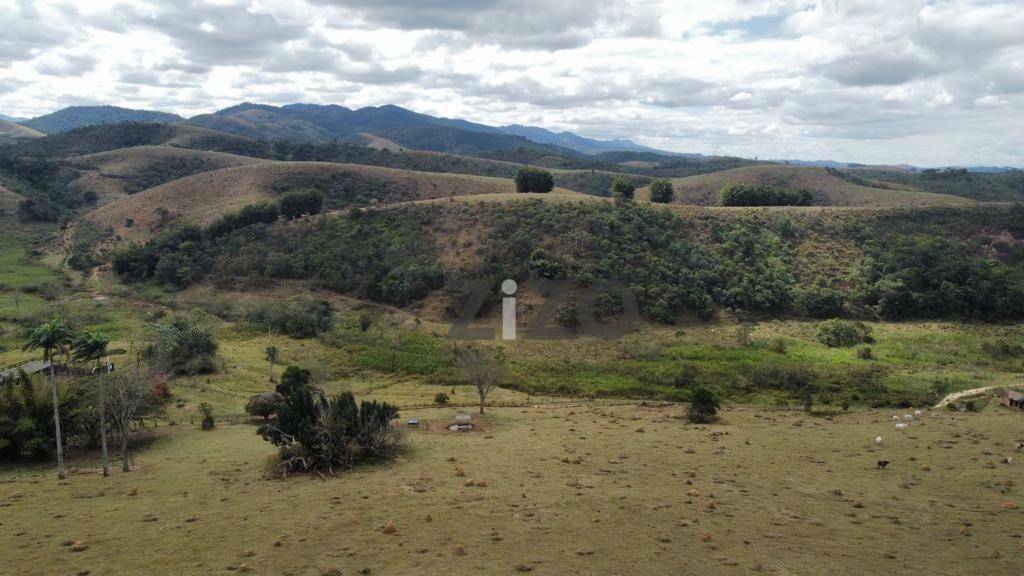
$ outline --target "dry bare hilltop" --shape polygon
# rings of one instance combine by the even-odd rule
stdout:
[[[714,205],[718,203],[717,192],[727,185],[735,183],[762,184],[783,188],[809,191],[814,195],[812,205],[822,206],[877,207],[944,205],[960,205],[973,203],[968,199],[951,195],[928,193],[908,187],[847,178],[843,172],[815,167],[776,165],[763,165],[737,168],[672,180],[675,196],[675,204]],[[637,194],[642,198],[649,198],[649,191],[645,189]]]
[[[162,145],[151,146],[147,145],[120,149],[73,157],[67,161],[81,174],[69,184],[82,190],[90,190],[96,193],[100,203],[106,203],[157,185],[198,173],[259,162],[259,159],[225,153]],[[182,134],[172,138],[167,142],[182,142]],[[190,140],[195,134],[184,135],[184,140]]]

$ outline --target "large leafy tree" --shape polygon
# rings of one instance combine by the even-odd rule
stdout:
[[[44,361],[49,362],[49,368],[48,372],[52,397],[53,406],[58,466],[58,478],[63,480],[66,476],[64,463],[60,422],[60,415],[55,370],[53,358],[54,353],[63,354],[71,343],[74,337],[73,331],[59,315],[55,315],[51,320],[32,329],[28,332],[24,350],[42,349]]]

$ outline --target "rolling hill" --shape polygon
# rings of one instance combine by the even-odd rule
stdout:
[[[736,183],[766,184],[778,187],[811,191],[814,197],[813,206],[881,207],[971,204],[971,200],[955,196],[931,193],[897,187],[869,186],[852,182],[825,168],[779,165],[762,165],[737,168],[672,180],[676,198],[673,203],[706,206],[718,204],[717,192],[726,184]],[[649,198],[649,189],[638,190],[638,198]]]
[[[311,186],[318,187],[325,195],[326,210],[481,194],[515,194],[515,186],[512,180],[468,175],[418,172],[369,166],[311,162],[283,162],[270,161],[205,172],[172,181],[114,201],[83,216],[101,229],[110,229],[123,240],[146,240],[170,222],[211,223],[222,214],[259,202],[273,200],[284,191]],[[575,194],[569,190],[555,189],[560,194]]]
[[[24,197],[8,189],[1,184],[0,185],[0,216],[8,215],[16,213],[18,209],[18,205],[24,198]]]
[[[38,138],[44,136],[44,134],[36,130],[4,119],[0,119],[0,142],[26,138]]]
[[[52,134],[92,125],[117,123],[129,121],[171,123],[182,121],[181,116],[164,112],[143,110],[135,110],[113,106],[72,106],[22,122],[21,124],[46,134]]]
[[[238,136],[192,126],[146,122],[122,122],[124,123],[89,126],[40,138],[18,142],[15,152],[19,155],[41,157],[48,159],[59,159],[139,146],[164,145],[224,152],[243,153],[261,152],[266,149],[261,144]]]
[[[259,159],[224,153],[162,145],[158,146],[141,146],[125,148],[70,158],[67,162],[80,172],[80,176],[71,182],[70,186],[95,192],[101,202],[106,202],[181,178],[202,172],[259,162]],[[168,141],[180,140],[181,134]]]

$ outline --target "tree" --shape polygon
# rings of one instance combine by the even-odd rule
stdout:
[[[132,422],[157,406],[156,398],[146,380],[145,376],[136,371],[127,370],[116,373],[112,380],[111,397],[111,418],[117,428],[121,442],[122,471],[127,473],[130,469],[129,448],[129,440]]]
[[[265,358],[269,364],[269,381],[272,382],[274,381],[273,373],[273,369],[276,362],[279,356],[279,352],[276,346],[270,344],[265,350]]]
[[[29,331],[23,350],[43,349],[44,361],[49,362],[49,375],[53,406],[58,466],[58,478],[62,480],[66,477],[64,463],[60,422],[60,416],[53,356],[53,352],[64,353],[74,336],[73,332],[59,315],[55,315],[50,321],[44,323]]]
[[[109,476],[109,463],[105,409],[106,401],[105,396],[104,375],[107,371],[105,366],[101,366],[101,362],[106,356],[124,354],[125,350],[121,349],[111,350],[109,346],[110,339],[105,333],[97,329],[92,329],[78,336],[74,341],[72,358],[81,363],[95,362],[94,371],[97,375],[101,447],[101,458],[104,477]]]
[[[716,393],[705,387],[699,386],[693,389],[691,399],[691,404],[688,414],[688,418],[691,422],[698,423],[706,423],[711,422],[714,418],[720,405],[720,401]]]
[[[501,385],[505,376],[505,370],[501,353],[470,344],[465,346],[456,346],[453,351],[455,358],[455,364],[465,381],[475,388],[478,394],[480,403],[479,413],[483,414],[486,398],[490,392]]]
[[[619,175],[612,178],[611,186],[612,196],[619,200],[631,200],[634,198],[635,190],[635,185],[631,179],[625,176]]]
[[[664,179],[654,179],[650,185],[651,201],[658,203],[671,203],[674,198],[674,190],[671,181]]]
[[[299,190],[286,192],[280,199],[279,204],[281,215],[287,219],[292,220],[306,215],[310,215],[319,213],[324,203],[324,194],[315,188],[306,188]]]
[[[295,366],[287,366],[276,388],[276,392],[287,398],[292,396],[296,390],[310,388],[310,384],[312,375],[309,370]]]
[[[554,185],[554,179],[551,172],[544,170],[527,166],[523,166],[518,169],[515,175],[514,179],[516,186],[517,192],[522,193],[530,192],[547,193],[553,189]]]
[[[444,407],[449,405],[450,401],[449,395],[444,392],[439,392],[435,394],[434,400],[434,404],[439,407]]]

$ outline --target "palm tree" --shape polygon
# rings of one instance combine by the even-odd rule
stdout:
[[[73,338],[73,332],[59,315],[55,315],[51,320],[40,325],[28,332],[24,350],[42,349],[44,354],[44,361],[49,361],[49,375],[53,404],[59,479],[63,480],[66,476],[64,464],[60,423],[60,418],[53,356],[54,352],[63,353]]]
[[[276,346],[270,344],[265,350],[265,358],[269,363],[269,381],[272,382],[274,381],[273,372],[273,368],[279,357],[279,351]]]
[[[101,361],[107,356],[127,353],[121,349],[109,349],[110,338],[103,332],[97,329],[84,332],[75,339],[72,357],[77,361],[81,363],[95,362],[94,370],[98,375],[99,401],[99,410],[103,475],[109,477],[109,461],[107,445],[107,437],[105,407],[106,403],[105,396],[104,375],[107,371],[105,366],[101,367]]]

